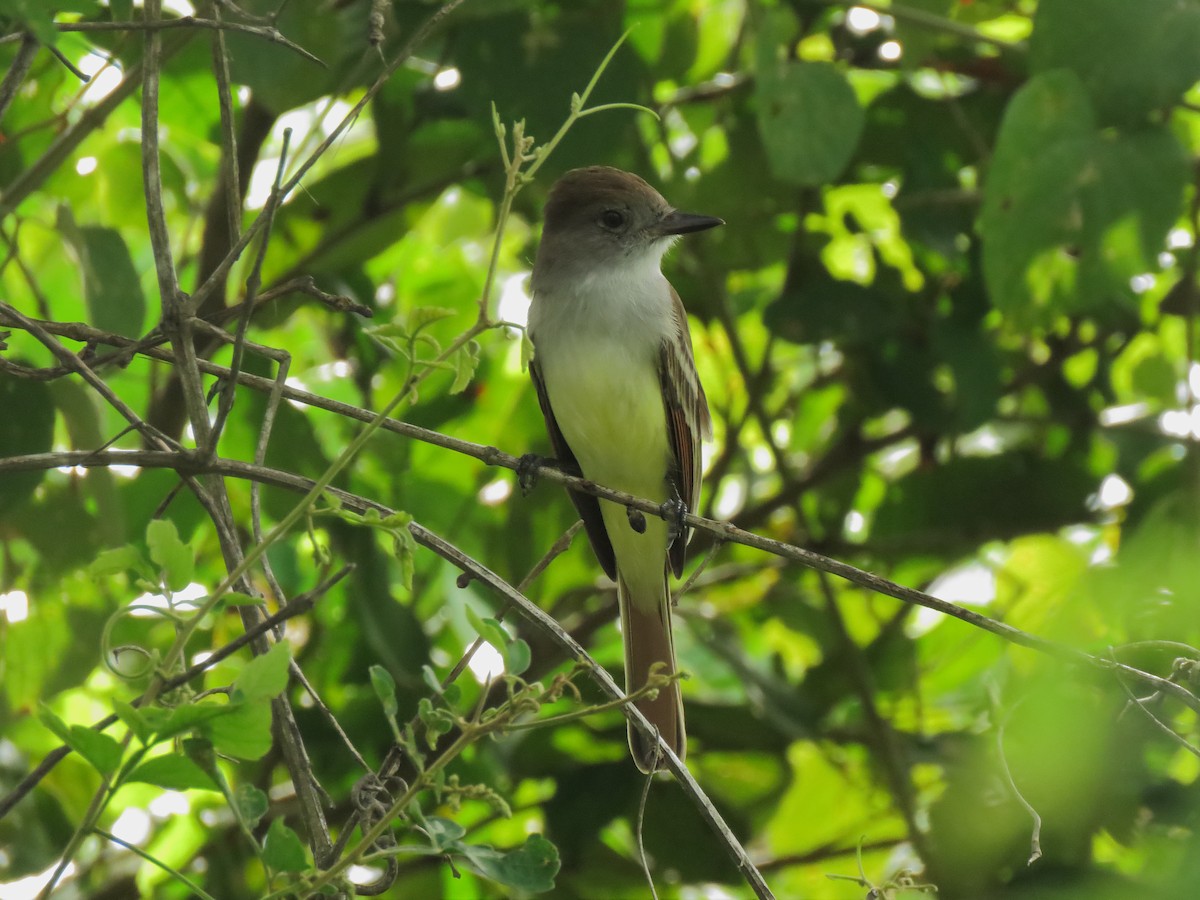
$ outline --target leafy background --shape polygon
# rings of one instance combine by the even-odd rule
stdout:
[[[289,385],[372,411],[405,388],[399,419],[515,455],[548,448],[514,327],[472,328],[483,295],[489,319],[521,322],[544,192],[561,171],[599,162],[641,172],[680,208],[722,216],[727,227],[683,243],[666,265],[690,312],[697,361],[715,416],[700,513],[933,593],[1054,643],[1049,655],[743,545],[722,543],[676,610],[693,774],[779,897],[919,896],[910,879],[950,897],[1184,897],[1198,876],[1195,669],[1200,581],[1197,463],[1200,375],[1196,360],[1200,3],[1190,0],[921,0],[872,7],[828,0],[469,0],[448,13],[313,165],[278,210],[260,271],[264,291],[301,276],[373,313],[372,320],[292,292],[260,304],[248,326],[250,341],[291,354]],[[284,693],[286,656],[234,653],[143,714],[124,706],[145,690],[197,604],[228,574],[212,518],[169,468],[77,465],[65,452],[141,446],[115,407],[58,360],[10,313],[137,338],[156,326],[162,310],[142,177],[140,3],[2,1],[4,67],[15,73],[26,32],[31,66],[5,112],[0,157],[0,324],[10,333],[0,359],[0,786],[15,801],[0,818],[0,891],[28,890],[71,844],[75,863],[61,896],[193,896],[188,884],[94,830],[121,837],[219,897],[262,896],[313,875],[288,771],[266,723],[272,697],[290,701],[335,833],[346,825],[362,767],[294,680]],[[450,762],[446,780],[400,820],[396,897],[645,896],[639,836],[660,897],[749,896],[751,891],[675,781],[655,781],[639,819],[644,782],[629,763],[620,714],[612,711],[474,741]],[[277,586],[256,566],[249,580],[273,611],[350,562],[355,568],[287,625],[289,651],[367,763],[377,768],[393,741],[388,712],[451,739],[480,699],[483,667],[468,670],[448,694],[432,687],[482,630],[530,683],[570,671],[545,632],[514,618],[496,633],[497,594],[407,539],[406,522],[324,514],[301,519],[266,552]],[[246,28],[224,33],[243,187],[242,228],[261,216],[288,136],[285,176],[312,153],[437,7],[424,2],[250,3],[195,6]],[[571,524],[573,510],[552,481],[522,497],[511,472],[411,437],[377,432],[333,484],[412,518],[515,585]],[[214,30],[164,30],[159,136],[164,219],[183,291],[206,281],[229,247]],[[579,540],[527,589],[605,667],[620,670],[614,593]],[[345,415],[285,401],[274,420],[265,465],[312,478],[322,475],[363,426]],[[577,121],[506,210],[506,176],[491,111],[545,143],[625,29],[631,29],[589,102],[642,104],[658,114],[612,109]],[[192,440],[172,364],[141,356],[97,367],[110,392],[166,434]],[[264,394],[240,388],[217,447],[222,459],[252,461],[268,407]],[[183,662],[198,662],[244,631],[232,605],[194,618]],[[1063,657],[1069,647],[1174,679],[1176,695]],[[200,309],[215,318],[245,297],[257,243]],[[255,546],[247,481],[223,479],[241,546]],[[271,486],[261,493],[265,529],[289,514],[299,495]],[[17,797],[16,785],[63,741],[76,750]],[[578,675],[582,699],[547,704],[542,715],[585,709],[604,698]],[[122,784],[91,817],[92,796],[117,772]],[[274,362],[248,351],[245,371],[273,377]],[[116,711],[123,721],[98,739],[86,726]],[[229,366],[232,350],[200,342],[200,353]],[[265,38],[268,25],[321,61]],[[195,693],[233,685],[226,706]],[[70,352],[108,353],[67,334]],[[693,540],[701,559],[715,544],[703,529]],[[451,347],[445,368],[423,363]]]

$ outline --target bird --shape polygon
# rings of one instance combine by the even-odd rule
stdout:
[[[679,295],[661,272],[663,255],[681,236],[725,224],[720,218],[678,211],[640,176],[611,167],[595,166],[567,171],[550,188],[544,211],[544,223],[532,273],[528,335],[534,349],[529,368],[558,465],[596,483],[662,504],[665,517],[645,516],[578,490],[569,491],[601,568],[616,582],[624,651],[626,693],[643,688],[653,669],[671,677],[677,673],[671,619],[668,571],[681,576],[688,536],[681,513],[696,508],[701,482],[701,442],[711,437],[712,423],[706,397],[696,370],[686,312]],[[680,760],[686,752],[684,712],[677,678],[655,695],[634,703]],[[633,761],[644,774],[666,767],[657,744],[629,723],[628,738]]]

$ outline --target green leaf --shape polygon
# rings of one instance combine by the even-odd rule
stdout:
[[[70,728],[46,703],[39,704],[38,715],[39,721],[62,741],[70,746]]]
[[[421,824],[436,849],[443,851],[451,849],[452,845],[466,834],[466,829],[461,825],[453,820],[435,816],[425,817]]]
[[[1078,521],[1085,514],[1087,497],[1095,488],[1096,480],[1084,463],[1075,458],[1042,458],[1032,453],[1014,451],[986,457],[958,457],[936,467],[918,469],[890,484],[871,525],[872,547],[894,551],[960,553],[989,540],[1006,539],[1034,531],[1052,531]]]
[[[45,4],[40,0],[8,0],[0,10],[6,16],[16,18],[21,27],[17,30],[9,26],[10,31],[29,30],[38,38],[39,42],[47,46],[54,46],[57,42],[58,32],[53,23],[55,5]]]
[[[243,783],[239,785],[234,793],[234,801],[243,820],[253,826],[269,811],[269,798],[266,793],[252,785]]]
[[[303,844],[296,833],[286,825],[282,819],[274,819],[270,826],[264,842],[263,861],[271,869],[277,872],[301,872],[310,868]]]
[[[129,782],[142,782],[173,790],[202,789],[214,791],[218,790],[217,786],[209,776],[193,761],[185,756],[174,754],[168,754],[150,759],[138,766],[125,780]]]
[[[398,706],[396,698],[395,681],[386,669],[378,665],[372,665],[369,669],[371,683],[374,690],[383,707],[385,713],[391,720],[398,715]]]
[[[1134,8],[1125,0],[1041,0],[1037,7],[1030,44],[1030,63],[1035,74],[1068,67],[1081,79],[1103,122],[1143,122],[1149,113],[1178,104],[1185,92],[1200,79],[1200,57],[1194,50],[1200,43],[1200,4],[1170,0],[1142,0]]]
[[[139,711],[147,727],[159,738],[166,739],[195,729],[214,719],[228,714],[230,708],[228,703],[224,703],[213,700],[203,700],[168,709],[160,708],[146,708]]]
[[[119,699],[113,699],[113,708],[120,720],[124,723],[143,745],[150,745],[154,732],[142,712],[127,702]]]
[[[153,562],[161,568],[166,585],[171,590],[181,590],[192,582],[194,571],[194,554],[190,547],[180,539],[174,523],[168,519],[152,519],[147,526],[146,537],[150,556]]]
[[[774,63],[760,75],[762,79],[758,94],[758,128],[772,172],[780,179],[802,186],[813,186],[832,182],[842,173],[856,149],[865,121],[864,113],[855,93],[842,71],[830,63],[816,62]]]
[[[451,394],[461,393],[469,385],[475,374],[479,362],[480,346],[477,341],[471,340],[456,352],[451,360],[454,370],[454,379],[449,390]]]
[[[268,700],[277,696],[287,687],[291,660],[290,647],[286,642],[281,641],[273,645],[266,653],[255,656],[245,667],[234,682],[231,697],[232,702]]]
[[[271,705],[265,700],[235,704],[230,704],[226,713],[203,724],[202,733],[211,740],[217,752],[245,760],[260,759],[272,746],[271,723]]]
[[[413,577],[415,570],[415,561],[416,541],[408,527],[408,523],[412,521],[412,517],[405,514],[397,514],[387,518],[394,519],[402,515],[405,520],[402,525],[398,525],[391,530],[393,538],[393,554],[399,564],[399,574],[401,583],[407,591],[411,592],[413,583]]]
[[[103,775],[111,774],[120,764],[123,753],[120,743],[108,735],[81,725],[69,726],[45,704],[40,704],[38,713],[40,721],[70,748],[78,753]]]
[[[421,307],[413,310],[407,315],[407,325],[411,334],[415,335],[429,325],[448,318],[452,318],[459,314],[455,309],[439,307]]]
[[[88,571],[95,577],[103,577],[140,568],[144,563],[144,559],[138,548],[132,545],[126,545],[101,551],[88,567]]]
[[[468,604],[465,608],[468,620],[482,638],[499,651],[503,652],[511,639],[499,621],[494,618],[482,618]]]
[[[78,752],[101,774],[107,776],[114,772],[120,764],[123,754],[123,749],[120,743],[111,736],[82,725],[73,725],[70,730],[69,745]]]
[[[40,381],[19,378],[0,372],[0,451],[0,458],[48,452],[52,449],[55,415],[55,407],[47,385]],[[6,473],[0,480],[0,519],[22,507],[41,482],[46,472],[40,469],[35,471]]]
[[[423,697],[418,702],[418,715],[426,730],[426,740],[430,749],[435,749],[439,738],[450,731],[455,725],[453,714],[444,709],[434,707],[430,699]]]
[[[504,649],[505,665],[506,671],[512,675],[519,675],[526,671],[531,663],[531,650],[528,644],[522,639],[515,639],[510,641]]]
[[[487,846],[460,844],[456,846],[472,867],[482,875],[504,885],[531,892],[540,893],[552,890],[561,864],[556,847],[543,837],[535,834],[530,836],[524,845],[511,851],[499,851]]]
[[[1188,176],[1188,160],[1175,136],[1165,127],[1149,127],[1130,134],[1100,132],[1083,86],[1072,72],[1059,70],[1034,77],[1017,93],[1005,113],[985,190],[979,226],[984,238],[983,271],[992,302],[1005,313],[1015,315],[1017,325],[1046,324],[1059,312],[1099,312],[1115,304],[1131,306],[1137,302],[1129,283],[1136,274],[1155,271],[1166,232],[1175,222]]]
[[[79,226],[75,223],[69,207],[64,204],[58,208],[58,229],[73,252],[83,279],[84,293],[92,324],[101,329],[128,337],[137,337],[141,333],[146,311],[146,302],[136,268],[124,239],[117,229],[95,226]]]
[[[229,591],[221,597],[217,604],[217,609],[223,609],[231,607],[252,606],[257,606],[262,602],[260,599],[241,593],[233,591]]]

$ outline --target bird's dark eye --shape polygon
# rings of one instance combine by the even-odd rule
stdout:
[[[625,225],[626,218],[624,213],[619,210],[614,209],[610,209],[603,212],[600,218],[601,224],[606,228],[612,230],[617,230],[621,228]]]

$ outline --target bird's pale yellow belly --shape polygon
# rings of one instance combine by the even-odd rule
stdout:
[[[661,503],[668,498],[667,477],[671,452],[656,360],[647,353],[645,359],[632,356],[627,345],[603,341],[587,343],[580,341],[568,351],[540,360],[547,392],[559,427],[576,457],[584,476],[598,483]],[[645,533],[637,534],[630,525],[624,507],[601,501],[601,509],[619,567],[634,596],[659,597],[663,588],[667,538],[665,522],[649,515]]]

